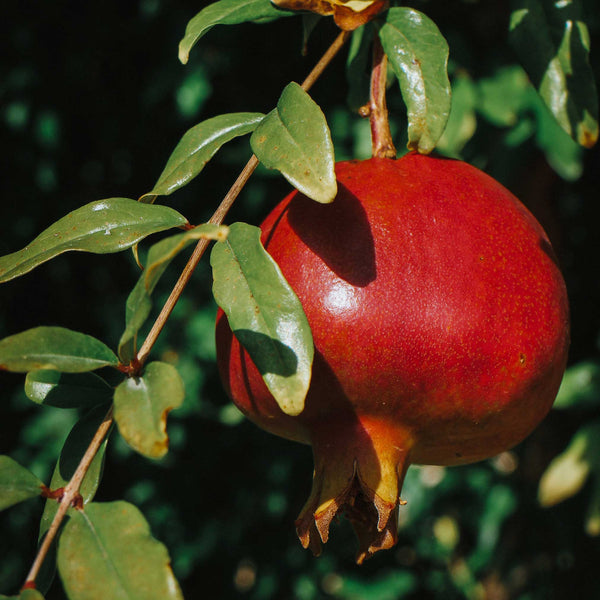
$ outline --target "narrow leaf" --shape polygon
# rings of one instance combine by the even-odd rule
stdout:
[[[171,569],[169,555],[164,545],[152,537],[148,523],[136,507],[123,501],[107,503],[91,503],[82,511],[75,511],[66,525],[59,541],[58,552],[58,568],[66,592],[70,600],[96,600],[100,599],[121,600],[182,600],[183,596]]]
[[[0,510],[3,510],[15,504],[34,497],[40,496],[43,486],[42,482],[32,473],[27,469],[9,457],[4,455],[0,455]]]
[[[405,7],[397,7],[389,10],[385,22],[380,31],[380,38],[391,67],[399,81],[401,93],[407,107],[408,117],[408,148],[427,155],[434,149],[445,128],[451,105],[451,89],[447,74],[448,46],[446,41],[435,24],[425,15],[414,9]]]
[[[596,143],[598,136],[598,97],[593,73],[589,61],[590,40],[587,28],[581,17],[581,2],[577,0],[568,0],[561,2],[546,2],[539,0],[513,0],[509,39],[522,64],[546,104],[562,128],[579,144],[589,148]]]
[[[181,41],[179,47],[179,60],[185,65],[188,61],[190,51],[203,35],[216,25],[233,25],[246,22],[265,23],[287,16],[292,16],[297,13],[276,8],[269,0],[220,0],[209,5],[197,14],[187,25],[184,37]]]
[[[334,149],[329,129],[321,109],[297,83],[292,82],[286,86],[278,102],[277,107],[264,118],[251,136],[251,147],[258,158],[267,168],[279,170],[290,183],[300,191],[312,199],[322,203],[328,203],[333,201],[337,192],[337,185],[334,169]]]
[[[149,315],[152,305],[150,297],[157,283],[174,257],[193,242],[202,239],[223,241],[227,237],[228,227],[206,223],[182,233],[163,239],[152,246],[149,250],[146,267],[128,298],[126,306],[126,326],[119,343],[119,355],[123,363],[129,363],[135,355],[135,342],[137,334]]]
[[[168,437],[166,433],[166,421],[168,413],[182,404],[185,393],[182,381],[176,369],[167,363],[153,362],[146,367],[143,376],[127,379],[117,387],[114,398],[114,418],[124,439],[133,449],[143,455],[154,459],[161,458],[168,451]]]
[[[291,415],[297,415],[303,410],[305,398],[310,382],[314,349],[310,327],[298,298],[285,279],[278,266],[264,249],[260,241],[260,229],[243,223],[236,223],[230,226],[230,233],[226,242],[215,246],[210,254],[214,280],[213,293],[217,302],[227,315],[229,324],[239,341],[246,349],[262,375],[269,389],[283,411]]]
[[[175,227],[183,226],[188,222],[183,216],[171,208],[163,206],[152,206],[124,198],[111,198],[90,203],[70,213],[49,227],[23,249],[0,258],[0,283],[22,275],[43,263],[67,251],[83,251],[99,254],[119,252],[133,246],[148,235]]]
[[[143,202],[152,201],[158,195],[168,195],[187,184],[201,172],[204,167],[222,145],[236,137],[252,133],[265,115],[261,113],[232,113],[217,116],[202,122],[186,132],[174,150],[157,182],[152,190],[139,199]]]
[[[64,373],[54,370],[36,370],[28,373],[25,382],[25,392],[28,398],[37,403],[62,408],[68,408],[91,407],[101,403],[106,403],[112,399],[113,390],[107,382],[93,372],[77,373]]]
[[[89,371],[107,366],[118,366],[118,360],[114,353],[102,342],[91,336],[63,328],[42,326],[28,330],[0,340],[0,369],[16,372],[26,372],[43,369],[49,369],[72,373],[79,373]]]

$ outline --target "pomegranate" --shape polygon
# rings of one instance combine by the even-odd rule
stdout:
[[[284,414],[268,391],[258,371],[229,328],[224,313],[217,315],[217,349],[220,374],[230,398],[254,423],[268,431],[312,446],[315,465],[312,492],[296,523],[300,541],[317,555],[328,538],[330,523],[336,514],[345,513],[359,537],[358,562],[396,543],[400,489],[409,464],[457,465],[484,459],[512,447],[524,439],[550,410],[565,367],[569,340],[568,307],[565,285],[547,236],[533,216],[508,190],[483,172],[463,162],[411,153],[400,159],[375,158],[336,164],[339,194],[331,205],[319,205],[294,191],[276,207],[262,224],[262,240],[303,304],[316,343],[313,373],[304,411],[295,417]]]

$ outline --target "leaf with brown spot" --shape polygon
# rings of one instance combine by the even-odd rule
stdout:
[[[181,406],[185,395],[183,383],[177,371],[172,365],[161,362],[153,362],[148,364],[142,376],[125,379],[116,389],[114,399],[114,417],[120,432],[127,443],[136,451],[149,458],[158,459],[165,455],[168,450],[168,436],[166,432],[166,420],[170,411]]]

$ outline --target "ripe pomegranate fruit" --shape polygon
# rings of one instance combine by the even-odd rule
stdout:
[[[453,465],[482,460],[518,444],[540,422],[552,405],[565,367],[569,338],[567,292],[548,238],[539,223],[509,191],[483,172],[461,161],[410,154],[398,160],[381,158],[337,163],[338,195],[331,205],[319,205],[294,191],[275,208],[262,225],[262,241],[303,303],[316,345],[313,373],[304,411],[294,418],[281,412],[253,363],[232,333],[222,312],[217,317],[217,353],[221,377],[232,400],[257,425],[275,434],[312,445],[315,464],[312,492],[296,523],[300,542],[318,555],[335,514],[342,512],[349,518],[359,538],[358,562],[396,542],[399,493],[409,463]]]

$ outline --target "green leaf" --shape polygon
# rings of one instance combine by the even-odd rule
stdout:
[[[179,47],[179,59],[184,65],[188,61],[190,51],[203,35],[216,25],[233,25],[246,22],[265,23],[287,16],[293,16],[298,13],[277,8],[268,0],[220,0],[209,5],[199,12],[187,25],[184,37],[181,41]]]
[[[399,81],[401,92],[408,111],[408,148],[427,155],[434,149],[443,132],[450,113],[451,103],[451,89],[447,74],[448,48],[446,41],[435,24],[425,15],[411,8],[403,7],[397,7],[389,9],[385,22],[380,31],[380,38],[391,67]]]
[[[579,363],[570,367],[566,372],[564,376],[556,399],[554,404],[554,408],[559,409],[597,409],[600,404],[600,363],[591,360]]]
[[[188,220],[170,207],[149,205],[125,198],[111,198],[90,203],[70,213],[49,227],[23,249],[0,258],[0,283],[22,275],[43,263],[67,251],[84,251],[96,254],[115,253],[131,247],[150,234],[185,225]]]
[[[167,363],[155,362],[148,364],[142,376],[129,378],[117,387],[114,398],[114,417],[120,432],[127,443],[135,450],[146,457],[156,459],[161,458],[168,450],[168,437],[166,433],[166,421],[168,413],[182,404],[185,394],[183,383],[176,369]]]
[[[164,545],[152,537],[148,523],[136,507],[123,501],[105,503],[91,503],[82,511],[74,511],[59,540],[58,553],[58,566],[63,585],[70,600],[183,600],[179,586],[172,572],[168,553]]]
[[[157,195],[167,195],[184,186],[200,173],[204,167],[222,145],[236,137],[251,133],[265,116],[261,113],[232,113],[217,116],[202,122],[186,132],[174,150],[157,182],[151,191],[140,198],[142,202],[152,202]]]
[[[149,251],[145,269],[128,298],[126,306],[126,326],[120,340],[118,352],[123,363],[129,363],[135,355],[135,345],[137,334],[149,315],[152,308],[151,295],[157,283],[174,257],[193,242],[202,239],[222,241],[227,237],[228,227],[206,223],[182,233],[163,239],[152,246]]]
[[[87,413],[73,426],[64,444],[53,473],[50,485],[52,491],[63,487],[69,482],[98,429],[105,419],[109,405],[102,405],[92,409]],[[92,500],[99,486],[102,476],[106,448],[109,436],[106,436],[90,465],[82,482],[79,490],[85,505]],[[57,501],[49,498],[46,502],[40,526],[39,538],[41,539],[50,525],[58,507]]]
[[[324,116],[320,108],[297,83],[292,82],[286,86],[278,102],[277,107],[264,118],[251,136],[251,147],[258,158],[267,168],[279,170],[292,185],[307,196],[321,203],[331,203],[337,194],[337,184],[334,170],[335,158],[331,135]]]
[[[118,360],[115,354],[102,342],[91,336],[63,328],[42,326],[28,330],[0,340],[0,369],[16,372],[26,372],[43,369],[49,369],[72,373],[79,373],[89,371],[107,366],[118,366]]]
[[[544,101],[563,129],[583,147],[592,147],[598,139],[598,99],[593,72],[589,63],[590,38],[587,28],[580,16],[581,4],[578,0],[566,0],[562,2],[552,2],[537,0],[513,0],[509,39],[521,62]]]
[[[0,510],[3,510],[15,504],[34,497],[40,496],[43,488],[43,484],[35,475],[25,468],[9,457],[4,455],[0,455]]]
[[[600,420],[596,420],[580,428],[573,437],[565,451],[552,460],[540,480],[538,491],[538,498],[541,506],[552,506],[574,495],[582,488],[590,473],[594,471],[598,473],[600,469]]]
[[[25,382],[25,392],[28,398],[35,403],[62,408],[76,408],[81,407],[88,408],[101,403],[106,403],[112,399],[113,390],[107,382],[93,372],[77,373],[63,373],[53,370],[36,370],[28,373]]]
[[[314,351],[312,335],[300,301],[285,279],[278,266],[264,249],[260,241],[260,229],[243,223],[236,223],[230,226],[230,233],[226,242],[215,246],[210,254],[214,280],[213,293],[216,301],[226,314],[231,328],[256,365],[279,406],[286,414],[297,415],[303,410],[305,398],[310,383],[312,363]]]

